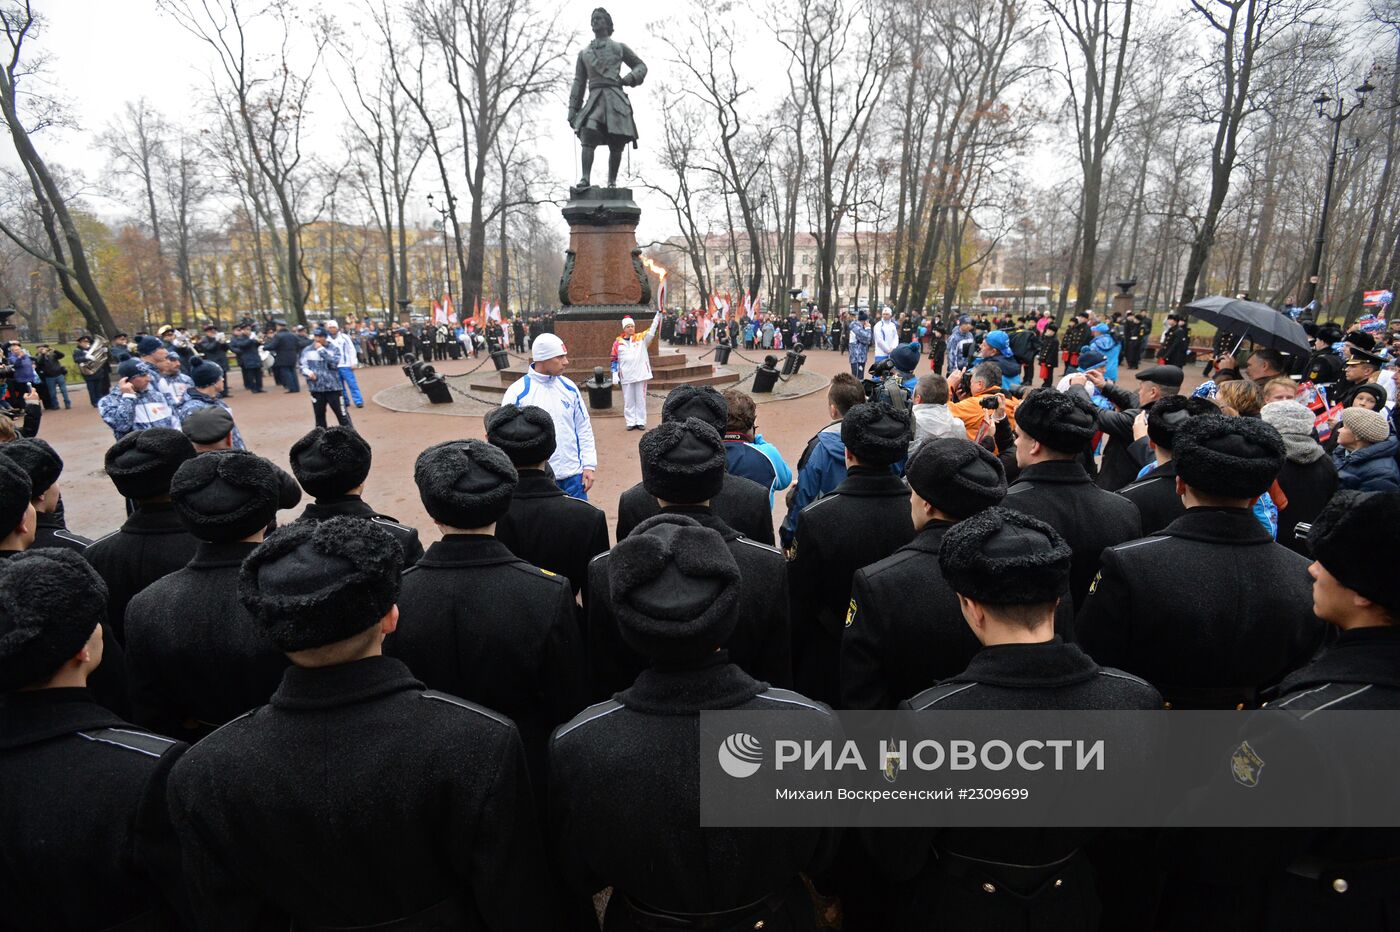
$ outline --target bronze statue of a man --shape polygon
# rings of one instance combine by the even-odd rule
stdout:
[[[648,72],[646,66],[629,47],[612,39],[613,23],[608,11],[600,7],[591,12],[591,26],[596,38],[578,54],[569,103],[569,120],[583,147],[581,188],[589,187],[595,148],[605,144],[609,150],[608,186],[616,185],[623,147],[630,142],[635,148],[638,135],[631,107],[622,88],[640,85]],[[630,66],[628,74],[620,75],[623,62]],[[585,88],[589,96],[584,101]]]

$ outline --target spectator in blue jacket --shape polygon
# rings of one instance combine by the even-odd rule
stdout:
[[[724,438],[728,473],[756,482],[769,490],[769,507],[772,507],[775,491],[786,490],[792,481],[792,472],[781,456],[777,448],[755,433],[756,423],[756,404],[750,395],[738,389],[730,389],[722,393],[727,405],[727,420]]]
[[[1338,447],[1332,452],[1338,473],[1339,488],[1363,491],[1400,491],[1400,468],[1396,459],[1398,442],[1384,413],[1353,405],[1343,411],[1341,427],[1338,431]]]
[[[841,437],[842,420],[848,410],[865,401],[864,386],[854,375],[839,373],[832,379],[827,396],[830,422],[809,441],[797,464],[797,484],[790,489],[787,496],[788,510],[780,530],[780,539],[784,548],[790,546],[795,531],[797,516],[809,504],[837,487],[846,477],[845,447]]]

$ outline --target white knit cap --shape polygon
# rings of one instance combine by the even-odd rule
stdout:
[[[556,335],[549,333],[544,333],[534,339],[531,349],[533,362],[540,362],[566,355],[567,351],[563,341]]]
[[[630,316],[625,316],[621,322],[621,326],[625,328],[630,325],[635,327],[635,323],[634,319]]]
[[[335,327],[333,328],[340,329],[338,324],[335,319],[330,319],[326,321],[325,327],[330,328]]]

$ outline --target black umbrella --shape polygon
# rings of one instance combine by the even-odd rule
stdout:
[[[1237,335],[1240,339],[1234,350],[1247,338],[1258,345],[1305,356],[1310,352],[1310,341],[1304,328],[1290,317],[1264,304],[1223,296],[1209,296],[1187,303],[1184,307],[1194,316],[1214,324],[1222,331]]]

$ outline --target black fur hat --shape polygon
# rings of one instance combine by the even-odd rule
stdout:
[[[703,656],[724,645],[736,626],[740,575],[738,565],[719,534],[682,515],[658,515],[641,522],[626,539],[618,542],[609,554],[609,591],[621,639],[640,654],[656,661],[686,660]]]
[[[429,447],[417,457],[414,476],[425,509],[434,520],[448,526],[463,529],[481,528],[494,523],[508,510],[519,476],[505,453],[497,447],[482,440],[449,440]]]
[[[868,402],[853,406],[844,416],[841,428],[841,438],[847,450],[865,466],[890,466],[906,456],[912,433],[910,415],[907,410],[897,410],[886,404]]]
[[[108,591],[105,581],[78,552],[61,548],[42,548],[18,554],[0,564],[0,693],[45,682],[82,648],[106,614]]]
[[[645,433],[638,446],[644,489],[659,500],[677,504],[696,504],[711,500],[720,493],[727,469],[727,461],[722,437],[712,426],[699,418],[692,417],[682,421],[667,421]]]
[[[192,536],[208,542],[230,542],[242,540],[267,527],[283,503],[283,486],[279,470],[267,459],[247,451],[229,450],[206,453],[186,462],[178,469],[171,483],[171,497],[182,523]]]
[[[168,494],[172,478],[180,465],[197,455],[192,444],[179,430],[164,428],[152,428],[127,434],[108,449],[105,456],[105,470],[120,494],[129,499],[143,500]]]
[[[1063,594],[1068,583],[1072,549],[1050,525],[1024,514],[997,505],[960,522],[946,532],[940,547],[939,560],[942,574],[956,592],[976,601],[997,605],[1028,605],[1054,602]]]
[[[31,481],[27,472],[15,460],[8,457],[0,457],[0,536],[7,536],[23,519],[33,498]]]
[[[1400,587],[1392,575],[1377,568],[1400,566],[1400,538],[1394,531],[1400,524],[1400,492],[1364,492],[1344,490],[1338,491],[1313,521],[1308,541],[1312,555],[1345,587],[1385,608],[1393,616],[1400,617]]]
[[[727,423],[727,403],[720,392],[711,386],[699,386],[683,384],[672,390],[663,402],[662,421],[683,421],[689,418],[698,418],[722,433]]]
[[[42,439],[34,438],[22,438],[0,445],[0,453],[7,457],[26,472],[30,480],[31,488],[30,494],[32,499],[38,499],[57,481],[63,471],[63,462],[52,446]]]
[[[293,473],[306,493],[318,499],[332,498],[343,495],[364,483],[369,473],[372,460],[372,450],[368,442],[353,429],[339,426],[330,428],[315,428],[296,442],[290,450],[290,460]]]
[[[488,442],[503,450],[515,466],[534,466],[549,459],[555,451],[556,439],[553,419],[548,412],[538,406],[506,404],[485,415],[485,428]]]
[[[1253,498],[1268,490],[1283,465],[1286,448],[1278,430],[1258,418],[1230,417],[1218,414],[1206,414],[1190,419],[1178,427],[1172,441],[1173,458],[1179,478],[1187,485],[1204,494],[1234,499]]]
[[[921,498],[955,519],[964,519],[987,508],[1000,504],[1007,492],[1007,484],[1003,465],[997,457],[980,444],[961,438],[932,438],[919,445],[907,463],[905,473],[910,486]]]
[[[1097,430],[1097,416],[1093,404],[1082,397],[1050,388],[1039,388],[1030,392],[1016,409],[1014,416],[1018,430],[1052,450],[1065,454],[1076,454],[1085,449]]]
[[[329,645],[357,635],[378,622],[397,603],[403,559],[402,548],[389,533],[371,522],[349,517],[338,517],[320,522],[294,522],[275,531],[246,558],[240,571],[238,591],[240,600],[279,649],[287,653]]]
[[[1217,406],[1208,399],[1191,396],[1173,395],[1163,397],[1152,403],[1147,409],[1147,430],[1150,440],[1158,447],[1168,451],[1172,450],[1176,431],[1188,419],[1206,414],[1220,412]]]

